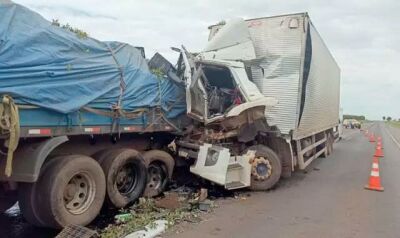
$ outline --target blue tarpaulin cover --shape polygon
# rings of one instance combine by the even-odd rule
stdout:
[[[20,5],[13,3],[0,3],[0,95],[8,94],[12,96],[18,104],[28,104],[65,114],[74,112],[85,106],[104,110],[109,109],[120,101],[122,110],[131,111],[141,108],[160,106],[168,118],[172,118],[184,113],[186,108],[185,104],[184,89],[165,78],[159,78],[150,72],[146,61],[141,55],[140,51],[127,44],[116,42],[102,42],[89,37],[82,38],[70,31],[54,25],[38,14]]]

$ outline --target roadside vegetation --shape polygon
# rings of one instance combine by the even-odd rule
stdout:
[[[394,127],[400,128],[400,121],[387,121],[386,123]]]
[[[396,120],[397,119],[395,119],[390,116],[384,116],[382,117],[383,121],[384,121],[388,124],[394,127],[396,127],[400,128],[400,118]]]
[[[157,207],[154,199],[147,199],[141,198],[139,203],[128,209],[121,210],[121,214],[124,214],[123,219],[116,219],[116,224],[111,224],[103,230],[100,233],[101,238],[109,238],[124,237],[133,232],[145,229],[146,226],[156,226],[155,222],[158,220],[166,220],[168,223],[168,228],[183,221],[194,223],[199,222],[200,211],[197,207],[190,204],[186,204],[183,206],[176,209],[169,209]]]

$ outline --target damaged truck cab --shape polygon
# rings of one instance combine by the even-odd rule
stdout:
[[[209,43],[201,53],[191,54],[183,46],[178,63],[178,74],[186,86],[187,114],[195,120],[195,124],[187,135],[176,142],[178,155],[185,158],[191,158],[195,161],[190,169],[191,172],[229,189],[248,187],[254,190],[267,190],[274,186],[282,176],[289,177],[296,168],[304,169],[316,158],[322,155],[328,156],[332,151],[333,143],[338,131],[338,120],[340,70],[313,26],[307,14],[303,13],[247,20],[235,19],[227,23],[223,22],[210,27]]]
[[[255,59],[255,52],[247,33],[241,27],[231,29],[237,32],[236,37],[229,34],[211,42],[212,46],[208,46],[209,50],[198,54],[191,54],[182,46],[178,67],[182,69],[181,79],[185,82],[186,92],[187,114],[199,123],[186,137],[178,140],[178,154],[183,157],[191,157],[197,161],[190,167],[191,172],[225,187],[227,189],[234,189],[252,186],[252,173],[254,178],[266,180],[273,177],[273,181],[268,183],[268,188],[274,185],[280,177],[280,168],[272,168],[271,163],[280,167],[279,159],[276,155],[269,158],[276,161],[270,163],[265,154],[260,155],[261,151],[269,148],[263,148],[257,152],[256,147],[250,147],[261,132],[267,133],[270,129],[265,118],[265,111],[278,103],[276,99],[262,95],[254,83],[249,80],[245,61]],[[237,39],[244,33],[246,37]],[[271,176],[273,172],[275,176]]]

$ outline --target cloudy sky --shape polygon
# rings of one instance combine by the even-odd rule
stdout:
[[[114,40],[126,42],[136,46],[145,46],[146,54],[151,57],[154,52],[158,51],[171,60],[176,58],[175,53],[168,49],[172,46],[178,46],[182,44],[192,51],[201,50],[206,43],[208,34],[207,27],[224,19],[235,17],[253,18],[281,14],[301,12],[307,11],[310,15],[313,22],[333,54],[341,68],[342,75],[341,102],[344,113],[365,115],[370,119],[379,119],[384,115],[400,119],[400,77],[398,71],[400,67],[400,25],[400,1],[394,0],[334,0],[328,1],[306,0],[289,1],[275,0],[232,0],[228,1],[208,0],[197,1],[177,0],[172,1],[164,0],[148,0],[144,1],[126,0],[70,0],[66,1],[34,0],[14,0],[16,2],[26,6],[38,12],[48,19],[59,19],[61,23],[68,23],[85,31],[91,36],[103,40]]]

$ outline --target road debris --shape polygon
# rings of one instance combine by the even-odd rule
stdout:
[[[180,197],[179,193],[172,192],[166,193],[165,197],[157,199],[145,198],[140,198],[139,202],[128,209],[122,210],[119,215],[115,216],[116,222],[115,224],[111,224],[101,231],[101,237],[105,238],[124,237],[137,231],[144,230],[149,230],[145,227],[153,227],[154,223],[159,230],[161,225],[160,220],[164,220],[167,221],[166,228],[183,221],[192,222],[199,222],[200,211],[197,206],[190,204],[186,198]],[[141,236],[146,238],[153,236]],[[142,234],[141,232],[136,234]]]
[[[124,237],[127,238],[153,238],[158,236],[159,235],[160,235],[167,229],[168,225],[168,221],[166,220],[157,220],[147,225],[144,230],[139,230]]]
[[[84,238],[96,238],[98,237],[98,233],[94,230],[81,226],[75,225],[69,225],[65,227],[55,238],[77,238],[75,237]]]
[[[173,210],[180,208],[182,205],[183,200],[187,198],[181,198],[177,192],[169,192],[164,194],[166,195],[162,198],[155,200],[155,204],[157,207],[166,209]]]
[[[205,201],[207,199],[208,195],[208,190],[204,188],[201,188],[199,194],[198,201],[201,202]]]
[[[132,214],[130,213],[125,213],[121,214],[118,214],[114,216],[115,220],[117,224],[124,223],[128,221],[132,218]]]
[[[199,210],[203,211],[207,211],[206,212],[213,208],[214,202],[208,199],[205,200],[201,202],[199,202]]]

